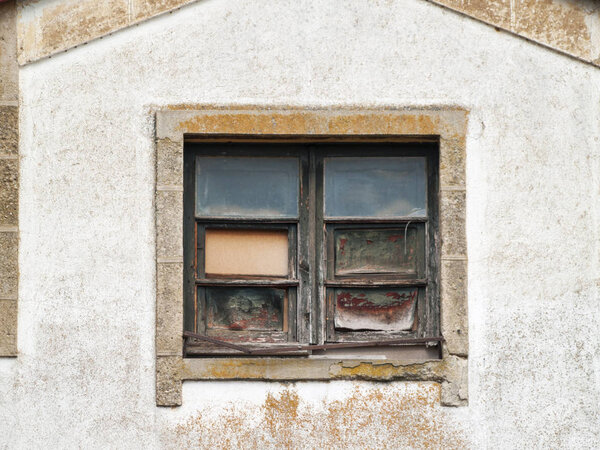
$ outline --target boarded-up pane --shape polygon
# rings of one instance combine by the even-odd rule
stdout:
[[[423,233],[420,233],[416,225],[393,229],[373,229],[335,230],[335,275],[342,275],[388,273],[396,274],[417,275],[420,263],[424,258]]]
[[[339,157],[325,159],[325,216],[330,217],[381,217],[426,216],[426,162],[424,157]]]
[[[395,331],[410,330],[413,326],[418,295],[418,288],[389,288],[387,289],[336,289],[334,293],[335,299],[335,327],[339,329]]]
[[[248,330],[259,330],[286,331],[287,325],[287,293],[285,289],[267,288],[226,288],[216,287],[206,289],[207,321],[207,329]]]
[[[207,229],[205,241],[205,271],[208,275],[243,275],[288,276],[288,230],[229,230]]]
[[[225,157],[198,157],[196,161],[196,213],[200,216],[244,217],[298,217],[299,182],[299,162],[297,158]]]

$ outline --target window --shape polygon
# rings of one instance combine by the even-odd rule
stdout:
[[[467,404],[468,352],[466,209],[466,134],[469,112],[456,106],[433,106],[429,108],[288,108],[173,105],[156,113],[155,129],[156,183],[155,195],[156,321],[156,402],[160,407],[181,405],[184,380],[327,380],[348,379],[433,381],[441,384],[441,405],[458,406]],[[214,157],[214,172],[219,170],[217,158],[258,160],[290,158],[299,161],[297,215],[278,188],[272,204],[257,205],[250,190],[234,198],[247,200],[246,218],[234,216],[228,209],[215,208],[218,201],[208,184],[196,218],[195,158]],[[386,213],[368,211],[375,203],[364,198],[368,193],[364,186],[351,186],[350,213],[325,210],[348,202],[331,203],[328,196],[345,195],[335,177],[347,180],[362,173],[344,165],[344,157],[366,163],[369,158],[386,160],[411,157],[426,158],[427,177],[425,216],[412,206],[408,212],[392,208]],[[336,289],[372,291],[383,288],[417,288],[414,326],[383,326],[381,320],[364,325],[365,314],[337,317],[328,314],[327,307],[335,306]],[[197,287],[203,283],[209,288],[220,288],[221,296],[207,299],[228,298],[224,289],[243,287],[256,289],[245,302],[247,312],[256,307],[255,294],[275,289],[266,303],[274,314],[254,327],[233,326],[216,304],[212,311],[212,331],[197,340],[184,336],[199,323],[195,315]],[[361,239],[388,245],[403,233],[400,251],[408,257],[390,262],[372,250],[368,255],[377,265],[375,274],[351,257]],[[395,352],[373,354],[385,345],[399,340],[422,343],[440,334],[444,339],[432,347],[394,345]],[[353,315],[361,292],[339,298]],[[195,270],[198,242],[202,243],[200,259],[205,268],[200,278]],[[413,350],[428,352],[415,364]],[[394,296],[368,298],[376,305]],[[205,226],[204,240],[197,241],[198,227]],[[286,173],[286,168],[264,166],[265,170]],[[339,265],[328,268],[335,256],[337,245]],[[328,188],[327,177],[333,172],[333,186]],[[400,301],[411,295],[396,291]],[[357,202],[367,211],[358,216]],[[423,260],[427,277],[420,279]],[[409,259],[411,241],[417,247]]]
[[[204,143],[186,146],[184,169],[184,232],[185,292],[184,321],[187,332],[186,356],[213,355],[306,355],[316,351],[339,347],[391,345],[397,343],[437,341],[439,333],[439,312],[437,234],[438,150],[435,144],[368,143],[310,144]]]

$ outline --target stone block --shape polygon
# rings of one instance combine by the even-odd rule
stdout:
[[[18,226],[18,161],[13,159],[0,159],[0,225],[9,225]]]
[[[441,191],[440,202],[440,227],[442,239],[442,258],[446,256],[467,256],[466,229],[466,192],[462,190]]]
[[[440,142],[440,153],[439,170],[440,183],[441,187],[450,186],[464,187],[466,184],[466,149],[464,136],[459,138],[443,139]]]
[[[0,232],[0,299],[17,299],[18,275],[18,232]]]
[[[16,356],[17,352],[17,300],[0,300],[0,357],[5,356]]]
[[[183,362],[181,356],[157,356],[156,363],[156,402],[157,406],[179,406],[182,402],[182,386],[181,375]]]
[[[0,101],[11,102],[17,102],[19,94],[18,91],[18,75],[17,52],[17,24],[16,1],[12,0],[4,3],[0,3]],[[0,112],[0,128],[3,127],[3,119]],[[0,155],[2,152],[0,143]]]
[[[468,310],[467,291],[468,287],[467,282],[467,261],[461,260],[442,260],[441,275],[441,326],[442,334],[446,341],[446,347],[450,354],[465,356],[468,354]]]
[[[468,403],[468,359],[454,356],[445,356],[445,359],[447,368],[445,372],[445,379],[442,383],[440,404],[444,406],[466,406]]]
[[[12,156],[18,156],[18,106],[0,106],[0,155],[3,156],[7,155]]]
[[[183,258],[183,191],[158,191],[156,194],[156,246],[157,258]]]
[[[156,182],[158,186],[166,185],[173,186],[183,186],[183,143],[177,142],[167,139],[161,139],[157,141],[157,159]]]
[[[183,307],[183,263],[157,263],[157,293],[156,316],[156,350],[157,354],[167,353],[171,355],[176,354],[182,354]]]

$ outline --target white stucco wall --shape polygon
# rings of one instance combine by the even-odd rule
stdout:
[[[0,359],[0,448],[149,448],[190,446],[202,442],[215,445],[333,446],[338,442],[348,447],[469,446],[476,448],[592,448],[600,446],[600,275],[599,271],[600,179],[600,70],[419,0],[285,1],[274,2],[206,0],[60,55],[25,66],[20,73],[21,102],[19,359]],[[467,231],[469,250],[470,404],[464,408],[442,408],[435,401],[435,386],[411,383],[335,383],[185,382],[182,408],[157,408],[154,403],[154,321],[153,108],[176,103],[295,105],[459,105],[471,110],[467,146]],[[280,421],[290,397],[295,417]],[[429,432],[434,440],[420,441],[421,432]],[[407,429],[419,421],[425,428]]]

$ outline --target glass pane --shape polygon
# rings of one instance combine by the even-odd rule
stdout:
[[[353,330],[369,330],[396,331],[411,330],[414,324],[416,307],[418,296],[418,288],[413,287],[409,288],[367,289],[336,289],[334,293],[335,297],[335,327]]]
[[[362,274],[403,274],[407,276],[416,276],[424,271],[424,224],[408,224],[404,227],[385,229],[339,229],[335,231],[335,275],[348,276]]]
[[[208,287],[206,291],[207,319],[207,329],[248,330],[286,331],[287,325],[287,294],[286,289],[241,287],[232,288],[226,287]]]
[[[298,217],[299,180],[299,162],[297,158],[262,158],[240,157],[198,157],[196,161],[196,212],[198,216],[246,217]]]
[[[247,275],[288,276],[288,230],[235,230],[207,229],[205,240],[205,271],[207,275]]]
[[[379,217],[426,216],[426,162],[424,157],[342,157],[342,158],[325,158],[325,216],[330,217]]]

